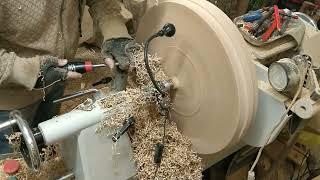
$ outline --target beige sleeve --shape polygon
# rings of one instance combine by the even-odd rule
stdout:
[[[87,4],[89,7],[89,12],[93,19],[94,28],[95,36],[96,38],[100,38],[99,40],[99,44],[103,43],[102,42],[111,38],[124,37],[129,37],[130,39],[130,36],[127,29],[125,24],[128,19],[132,18],[132,14],[125,9],[122,3],[121,3],[117,0],[87,0]]]
[[[33,89],[34,86],[38,78],[39,73],[40,69],[40,61],[38,55],[37,57],[29,58],[23,58],[19,57],[13,52],[8,52],[4,49],[0,49],[0,86],[2,86],[8,83],[11,83],[23,86],[24,87],[29,90]]]

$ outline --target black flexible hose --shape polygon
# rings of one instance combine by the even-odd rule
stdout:
[[[158,37],[166,36],[167,37],[171,37],[175,35],[176,31],[176,29],[174,25],[170,23],[166,23],[161,30],[154,34],[150,37],[149,37],[145,43],[144,56],[144,60],[146,69],[149,76],[154,86],[161,95],[165,95],[165,92],[161,90],[161,89],[154,77],[154,75],[149,65],[148,56],[149,45],[152,40]]]
[[[148,56],[149,45],[152,40],[158,37],[166,36],[167,37],[173,37],[176,31],[175,26],[172,24],[168,23],[163,26],[163,27],[160,31],[154,34],[150,37],[149,37],[145,43],[144,54],[144,61],[147,72],[154,86],[161,95],[164,96],[165,94],[165,92],[161,90],[161,88],[159,86],[149,65]],[[165,119],[163,127],[163,134],[162,143],[157,143],[156,147],[155,152],[154,160],[157,165],[157,169],[156,167],[154,178],[158,177],[157,176],[157,173],[160,166],[163,153],[165,146],[166,125],[166,119]],[[168,112],[169,113],[168,108],[164,108],[160,102],[160,104],[161,108],[166,109]],[[169,115],[170,117],[170,114],[168,114]]]
[[[162,91],[154,77],[154,75],[149,65],[148,54],[149,47],[149,43],[154,39],[160,36],[160,35],[161,34],[157,33],[153,35],[149,38],[147,40],[145,44],[144,55],[144,61],[147,72],[154,86],[160,94],[164,95],[165,93],[166,92]]]

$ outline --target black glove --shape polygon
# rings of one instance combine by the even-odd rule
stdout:
[[[59,81],[63,81],[67,79],[68,71],[65,69],[59,67],[59,63],[58,63],[60,59],[55,57],[49,56],[42,56],[40,60],[40,74],[35,86],[35,88],[44,88],[51,85],[52,84]]]
[[[118,67],[122,70],[127,70],[129,67],[129,59],[128,55],[126,51],[129,47],[127,46],[130,45],[133,41],[133,39],[123,37],[121,38],[113,38],[105,41],[102,45],[102,54],[106,57],[112,57],[115,61],[116,62]]]

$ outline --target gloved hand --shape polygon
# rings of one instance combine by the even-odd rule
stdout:
[[[122,70],[127,70],[129,67],[129,59],[128,55],[126,51],[128,47],[133,41],[134,40],[126,37],[121,37],[123,38],[113,38],[105,41],[102,45],[102,53],[105,58],[105,63],[111,68],[112,68],[116,65],[115,64]]]
[[[83,76],[79,73],[65,70],[67,69],[59,68],[67,64],[68,61],[65,59],[61,59],[51,56],[47,55],[45,56],[40,57],[40,74],[35,86],[35,88],[45,88],[59,81],[63,81],[67,79],[73,79],[80,78]]]

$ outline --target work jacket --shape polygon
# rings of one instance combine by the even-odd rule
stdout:
[[[1,0],[0,3],[0,110],[10,110],[22,108],[39,100],[43,95],[41,90],[32,90],[39,76],[40,60],[43,55],[51,55],[61,58],[70,59],[74,57],[77,49],[81,30],[81,21],[83,12],[85,5],[89,5],[89,12],[93,19],[94,30],[96,37],[100,37],[101,42],[106,39],[120,37],[129,37],[125,24],[126,20],[122,13],[123,5],[116,0],[17,0]]]

